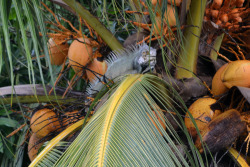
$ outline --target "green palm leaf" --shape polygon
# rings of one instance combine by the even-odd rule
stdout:
[[[108,100],[97,110],[92,118],[79,135],[53,166],[184,166],[189,166],[191,163],[195,166],[202,166],[202,161],[200,158],[196,163],[190,156],[185,147],[181,148],[186,151],[186,156],[189,157],[187,162],[184,156],[176,146],[176,144],[183,146],[182,142],[178,139],[179,137],[168,122],[166,124],[171,133],[171,137],[160,124],[156,117],[166,120],[154,99],[156,99],[161,108],[168,110],[172,109],[171,103],[172,99],[168,96],[169,93],[165,87],[166,85],[162,80],[155,76],[147,74],[145,75],[136,74],[134,75],[129,75],[123,79],[116,89],[113,90]],[[151,117],[159,128],[159,132],[150,118]],[[45,159],[52,158],[45,155]],[[45,165],[39,164],[36,166],[47,166]],[[162,133],[164,137],[160,134]]]
[[[63,151],[62,150],[66,148],[70,144],[67,142],[61,141],[57,143],[56,144],[49,152],[47,152],[46,156],[45,156],[39,161],[40,165],[38,166],[52,166],[63,153]],[[34,165],[29,165],[32,166]],[[46,144],[45,145],[46,147]]]

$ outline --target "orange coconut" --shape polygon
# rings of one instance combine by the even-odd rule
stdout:
[[[218,109],[214,111],[209,107],[216,102],[216,100],[212,98],[210,98],[204,97],[206,98],[201,98],[197,100],[189,107],[189,111],[192,116],[193,116],[195,123],[196,123],[199,130],[202,131],[211,120],[221,113]],[[185,124],[189,132],[192,137],[196,137],[197,133],[197,131],[194,124],[191,119],[187,111],[184,121],[185,121]]]
[[[229,90],[224,84],[221,79],[221,77],[222,71],[223,73],[226,68],[228,64],[226,64],[222,66],[216,73],[213,78],[212,83],[212,91],[214,96],[218,96],[222,94],[223,94]]]
[[[83,71],[82,67],[86,65],[91,61],[93,53],[93,49],[92,48],[89,44],[90,44],[90,39],[86,38],[78,38],[78,40],[73,41],[69,48],[68,57],[69,58],[69,62],[74,71],[80,75],[82,75],[81,71]],[[82,42],[79,42],[80,41]]]
[[[65,58],[68,54],[69,45],[63,40],[50,38],[48,42],[48,46],[49,50],[50,60],[52,65],[60,65],[64,62]]]
[[[170,4],[174,4],[176,6],[180,6],[180,5],[182,1],[183,0],[168,0],[169,5]]]
[[[228,14],[223,14],[220,16],[220,20],[224,23],[227,23],[228,21]]]
[[[153,6],[156,6],[158,2],[158,5],[161,5],[162,1],[163,0],[152,0],[151,2]]]
[[[175,3],[176,6],[180,6],[180,5],[182,1],[183,0],[167,0],[168,4],[170,4],[174,5]],[[162,4],[162,0],[153,0],[151,1],[152,5],[156,6],[157,2],[160,6]]]
[[[30,123],[32,132],[37,134],[37,136],[42,137],[44,137],[50,133],[57,130],[59,127],[60,129],[60,123],[56,114],[51,109],[43,108],[45,109],[38,110],[32,117]]]
[[[87,65],[87,68],[90,69],[86,71],[87,77],[90,81],[92,81],[96,79],[96,75],[99,76],[101,76],[97,74],[99,74],[104,75],[107,69],[107,64],[104,60],[103,62],[99,61],[96,59],[95,58],[92,62]],[[95,72],[97,73],[94,73]]]
[[[171,5],[168,4],[167,7],[166,12],[165,10],[164,16],[162,19],[160,14],[156,16],[154,21],[153,30],[154,34],[160,35],[159,34],[164,30],[161,30],[162,27],[160,26],[165,26],[169,25],[171,28],[171,26],[175,26],[176,24],[175,12],[175,8]],[[162,24],[162,20],[164,21]]]
[[[238,61],[231,62],[226,68],[221,75],[222,82],[223,82],[226,87],[230,88],[233,86],[239,86],[246,87],[250,87],[250,61],[248,60],[236,60]]]
[[[164,119],[164,117],[162,115],[154,113],[156,112],[154,110],[153,112],[154,114],[161,125],[166,131],[166,125]],[[151,116],[147,113],[147,114],[154,125],[157,129],[162,136],[162,133],[158,126]]]
[[[28,147],[28,154],[30,161],[32,161],[37,157],[39,149],[40,149],[44,142],[41,142],[41,138],[40,137],[35,134],[37,133],[33,133],[30,138],[29,140]]]
[[[223,2],[223,0],[214,0],[212,4],[211,8],[216,9],[220,9],[221,6]]]

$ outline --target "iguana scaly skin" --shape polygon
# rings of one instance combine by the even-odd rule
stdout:
[[[107,70],[105,74],[102,78],[98,79],[91,83],[89,88],[87,91],[89,94],[91,96],[95,94],[100,91],[103,87],[104,86],[103,82],[107,83],[110,79],[111,80],[115,81],[115,79],[121,76],[128,74],[144,73],[149,71],[153,69],[156,63],[156,49],[150,47],[145,43],[142,44],[135,47],[130,50],[127,49],[119,52],[112,52],[109,57],[106,61],[108,66]]]

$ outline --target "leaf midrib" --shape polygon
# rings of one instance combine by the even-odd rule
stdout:
[[[114,116],[122,100],[126,94],[126,92],[128,92],[134,84],[136,82],[140,79],[142,75],[140,74],[133,74],[132,77],[127,77],[121,84],[117,89],[115,93],[114,93],[110,102],[110,106],[108,109],[108,113],[105,120],[103,133],[102,135],[100,148],[101,150],[99,156],[100,162],[99,160],[98,166],[102,166],[104,163],[104,159],[105,153],[107,149],[106,148],[108,141],[108,135],[110,131],[110,128],[112,124]]]

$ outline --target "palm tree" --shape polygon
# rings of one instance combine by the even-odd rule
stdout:
[[[183,122],[176,122],[181,129],[182,133],[186,135],[185,143],[167,120],[162,111],[166,110],[172,119],[178,118],[182,120],[181,115],[174,106],[180,105],[179,108],[186,112],[186,108],[181,99],[171,86],[155,76],[151,75],[141,75],[129,75],[125,77],[115,86],[101,99],[106,101],[103,105],[99,106],[94,115],[84,127],[78,137],[70,145],[65,152],[60,151],[59,146],[65,146],[65,142],[62,142],[65,137],[81,127],[84,121],[80,121],[62,133],[58,135],[57,140],[53,139],[44,150],[31,165],[44,165],[50,166],[54,164],[60,166],[82,165],[87,164],[100,166],[113,164],[135,166],[141,165],[158,166],[169,166],[175,165],[179,166],[186,165],[203,166],[204,164],[200,154],[195,147],[192,140],[188,134]],[[45,86],[47,80],[44,75],[42,63],[39,57],[41,52],[40,45],[45,55],[45,60],[48,65],[51,83],[55,81],[53,71],[54,67],[50,65],[49,58],[48,49],[46,45],[46,29],[44,22],[43,11],[41,10],[39,1],[20,1],[13,0],[12,3],[5,1],[1,2],[2,9],[1,14],[3,38],[11,70],[13,59],[10,40],[10,31],[7,17],[8,13],[6,6],[13,4],[19,27],[15,31],[21,31],[21,45],[26,56],[28,76],[29,83],[34,84],[38,74],[42,84]],[[121,49],[120,43],[114,38],[110,38],[112,35],[103,25],[84,8],[77,2],[71,0],[63,1],[68,5],[86,21],[102,37],[105,42],[111,49],[116,50]],[[29,40],[33,43],[32,47],[36,56],[38,66],[36,68],[32,60],[32,54],[30,50]],[[13,71],[10,71],[10,77],[11,85],[15,85],[15,79]],[[159,121],[167,122],[163,125],[167,127],[167,133],[162,126]],[[30,39],[27,38],[27,27],[29,30]],[[42,35],[42,38],[39,37],[38,28]],[[27,22],[24,22],[23,17],[27,18]],[[190,154],[188,147],[192,148]],[[173,98],[179,101],[173,100]]]
[[[88,112],[93,108],[95,114],[89,119],[86,115],[85,119],[78,122],[72,125],[59,134],[49,142],[34,161],[29,166],[113,166],[208,166],[208,157],[212,157],[209,152],[205,152],[205,159],[197,150],[184,124],[182,115],[188,111],[182,99],[170,84],[151,74],[134,74],[124,76],[108,91],[104,90],[98,94],[94,102],[101,101],[103,103],[93,103]],[[5,84],[14,86],[19,81],[12,69],[16,68],[16,64],[21,63],[25,64],[24,70],[29,74],[25,76],[27,84],[33,85],[38,82],[42,84],[45,90],[48,83],[53,85],[56,75],[53,70],[60,70],[56,67],[51,65],[46,36],[47,30],[45,24],[45,17],[49,17],[45,13],[41,8],[40,1],[36,0],[32,1],[18,1],[16,0],[8,1],[2,0],[1,5],[0,52],[2,53],[0,57],[0,75],[10,76],[10,82]],[[181,50],[177,66],[182,68],[177,69],[177,77],[182,78],[188,73],[188,77],[192,77],[195,72],[199,40],[198,36],[200,35],[206,0],[192,1],[191,14],[188,21],[190,25],[195,25],[189,28],[196,36],[185,33],[178,31],[179,43]],[[119,41],[113,37],[112,33],[95,18],[87,9],[82,6],[83,0],[79,3],[74,0],[51,1],[65,7],[78,16],[78,14],[86,21],[112,50],[118,50],[123,48]],[[7,103],[12,104],[14,97],[20,108],[22,102],[27,102],[27,97],[22,98],[12,95],[8,102],[1,99],[2,104]],[[82,130],[77,137],[71,144],[64,139],[77,130]],[[42,98],[38,95],[33,96],[41,102],[49,102],[53,99],[47,94]],[[11,40],[13,34],[17,34],[18,39],[17,49],[12,47]],[[139,4],[136,0],[128,2],[134,9],[138,9]],[[168,49],[174,54],[177,49],[171,45],[167,45]],[[114,11],[115,15],[122,14],[126,4],[121,3],[123,11]],[[101,16],[107,20],[106,24],[109,25],[109,19],[104,12]],[[149,12],[154,23],[156,15],[154,12]],[[162,48],[165,41],[162,33],[160,44]],[[15,20],[10,22],[8,20],[14,12]],[[178,133],[171,122],[174,122],[180,130]],[[103,1],[103,10],[106,10],[107,1]],[[53,97],[59,102],[60,96],[53,95]],[[41,52],[45,55],[45,59],[40,59]],[[9,26],[14,23],[17,26],[13,29]],[[20,60],[17,55],[13,54],[14,49],[20,56]],[[190,52],[190,45],[196,46]],[[149,5],[149,11],[153,11],[153,7]],[[177,25],[178,30],[182,30],[180,24]],[[202,10],[197,10],[198,14],[194,12],[197,7]],[[117,5],[116,1],[112,1],[113,6]],[[0,153],[1,159],[6,158]],[[137,21],[142,18],[136,16]],[[185,66],[188,64],[192,64],[192,66]],[[191,18],[195,18],[193,23]],[[42,38],[38,35],[42,33]],[[34,58],[38,62],[33,62]],[[48,71],[48,76],[44,71]],[[23,166],[20,161],[19,166]],[[23,139],[24,135],[19,138]],[[26,122],[25,118],[22,122]]]

